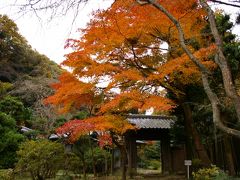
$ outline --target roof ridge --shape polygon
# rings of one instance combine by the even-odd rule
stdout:
[[[127,118],[135,117],[148,118],[170,118],[168,119],[173,118],[177,118],[175,116],[161,115],[152,115],[138,114],[129,114],[128,113]]]

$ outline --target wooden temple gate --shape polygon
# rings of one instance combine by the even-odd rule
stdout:
[[[125,134],[125,138],[128,155],[128,168],[129,174],[135,175],[137,172],[137,147],[136,140],[160,140],[161,144],[161,152],[162,174],[168,174],[174,172],[184,171],[184,167],[183,163],[185,158],[185,152],[178,149],[177,151],[173,150],[176,148],[171,148],[170,144],[170,140],[169,131],[173,122],[174,124],[174,117],[166,116],[139,115],[129,115],[128,120],[131,124],[135,125],[138,129],[129,131]],[[178,152],[178,154],[175,153]]]

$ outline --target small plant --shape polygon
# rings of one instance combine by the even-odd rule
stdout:
[[[233,179],[227,175],[224,171],[220,170],[217,176],[212,179],[217,180],[228,180]]]
[[[15,177],[12,176],[14,176],[13,169],[3,169],[1,170],[0,171],[0,179],[5,180],[11,180]]]
[[[229,180],[232,178],[230,177],[223,171],[219,169],[219,168],[214,165],[210,166],[212,167],[206,168],[202,168],[195,172],[193,172],[193,179],[196,180]]]
[[[160,164],[159,160],[153,160],[149,161],[150,170],[151,169],[156,170],[160,168]]]

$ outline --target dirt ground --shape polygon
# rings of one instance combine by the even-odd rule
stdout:
[[[127,178],[127,180],[186,180],[185,176],[175,175],[170,175],[166,176],[160,175],[137,175],[139,176],[135,176],[133,179]],[[95,180],[121,180],[121,177],[119,176],[109,176],[107,177],[100,177]]]
[[[162,176],[158,175],[160,176],[144,176],[143,179],[146,180],[186,180],[185,176],[172,175],[166,176]]]

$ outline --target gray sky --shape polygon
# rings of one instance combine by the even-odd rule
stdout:
[[[48,22],[49,14],[40,13],[39,15],[41,19],[40,21],[34,14],[28,14],[21,16],[17,12],[17,8],[11,5],[17,0],[0,0],[0,14],[6,14],[12,19],[13,19],[18,26],[20,32],[28,41],[31,46],[35,49],[41,53],[46,55],[52,60],[58,63],[62,62],[64,60],[64,56],[67,52],[64,48],[64,43],[67,38],[77,38],[80,34],[76,32],[78,28],[83,28],[90,19],[90,14],[92,10],[96,10],[99,8],[105,8],[110,6],[113,0],[107,0],[101,1],[91,0],[88,4],[80,6],[80,11],[78,16],[74,24],[72,24],[73,17],[73,13],[70,12],[67,16],[61,17],[55,17],[52,21]],[[223,6],[217,8],[222,8],[228,13],[235,15],[240,9],[231,7]],[[234,33],[240,34],[240,29],[239,25],[234,29]],[[18,0],[18,2],[23,2],[26,0]]]
[[[62,62],[64,59],[64,54],[66,54],[68,50],[64,50],[64,46],[66,39],[71,38],[75,38],[79,37],[79,33],[77,31],[78,28],[83,28],[90,19],[90,15],[92,11],[101,8],[105,8],[111,6],[112,0],[99,1],[93,0],[86,4],[84,4],[80,7],[80,11],[78,17],[73,24],[73,19],[74,15],[70,12],[65,16],[60,17],[56,17],[49,21],[48,19],[50,15],[49,14],[39,13],[40,19],[32,13],[21,16],[18,12],[19,9],[14,6],[10,6],[17,0],[0,0],[0,14],[7,14],[17,25],[21,34],[25,37],[31,46],[39,52],[48,56],[52,60],[58,63]],[[19,0],[16,2],[23,2],[27,0]]]

